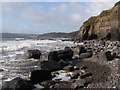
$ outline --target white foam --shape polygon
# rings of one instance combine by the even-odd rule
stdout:
[[[37,90],[45,88],[44,87],[38,84],[33,85],[37,88],[33,89],[33,90]]]
[[[59,81],[68,81],[70,78],[71,77],[66,75],[69,74],[71,75],[73,73],[69,72],[68,73],[63,71],[64,70],[61,70],[57,72],[60,74],[56,74],[56,78],[55,76],[52,80],[62,79]]]
[[[7,76],[7,80],[6,78],[5,81],[9,81],[15,78],[15,77],[19,77],[26,78],[24,75],[16,73],[9,73],[8,70],[13,69],[12,71],[21,69],[25,69],[24,68],[29,70],[29,69],[33,68],[37,68],[36,66],[22,67],[15,67],[13,66],[17,64],[21,65],[23,62],[23,64],[27,64],[26,62],[30,61],[28,62],[36,61],[35,59],[31,60],[33,59],[28,60],[22,59],[17,58],[17,61],[16,58],[17,54],[18,56],[24,54],[25,51],[31,49],[37,49],[41,51],[50,52],[48,51],[55,50],[64,49],[65,46],[70,46],[68,47],[75,46],[76,44],[76,43],[69,41],[64,41],[64,42],[60,40],[32,40],[28,39],[30,40],[16,39],[18,40],[10,41],[2,41],[2,43],[0,43],[0,53],[2,57],[0,59],[0,67],[4,69],[8,74],[4,75],[5,76]],[[59,72],[61,73],[55,77],[54,80],[58,78],[62,78],[63,81],[66,81],[70,79],[71,78],[65,75],[67,74],[63,72]],[[0,76],[0,78],[4,78],[2,77],[4,76]],[[10,66],[5,66],[8,65]],[[5,72],[0,72],[3,73]]]

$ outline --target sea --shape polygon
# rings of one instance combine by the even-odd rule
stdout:
[[[20,38],[2,38],[2,40],[0,42],[0,70],[4,70],[0,72],[0,89],[2,88],[2,84],[5,82],[9,81],[15,78],[16,77],[20,77],[24,79],[28,79],[29,78],[29,74],[30,70],[37,69],[37,66],[36,66],[39,61],[40,60],[30,59],[26,59],[24,58],[24,54],[25,54],[27,50],[37,49],[41,51],[42,52],[48,52],[56,50],[64,49],[66,45],[67,46],[72,47],[72,46],[76,46],[78,44],[71,41],[64,41],[60,38],[49,40],[32,39]]]

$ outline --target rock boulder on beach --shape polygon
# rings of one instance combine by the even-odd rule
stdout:
[[[65,47],[65,49],[63,50],[59,50],[58,53],[59,60],[62,60],[60,59],[65,60],[71,60],[73,56],[74,52],[73,51],[70,47]]]
[[[57,62],[59,61],[58,55],[58,52],[56,51],[52,51],[50,52],[49,52],[48,56],[48,60],[58,61]]]
[[[50,71],[46,70],[34,70],[36,71],[31,71],[30,80],[30,81],[32,84],[36,84],[47,80],[51,80],[52,79],[52,75]]]
[[[24,89],[28,90],[32,90],[33,87],[32,84],[31,85],[28,81],[21,79],[23,78],[18,77],[10,81],[5,83],[2,87],[2,90],[26,90]]]
[[[53,71],[59,70],[63,68],[62,67],[58,62],[54,61],[42,61],[40,62],[39,62],[37,66],[39,67],[37,68],[45,69],[52,72]]]
[[[32,50],[28,50],[25,54],[25,57],[29,59],[32,58],[36,59],[40,59],[41,53],[42,52],[36,49]]]

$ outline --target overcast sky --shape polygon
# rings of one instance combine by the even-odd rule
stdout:
[[[89,2],[76,2],[67,2],[69,1],[63,2],[55,2],[55,0],[52,1],[54,2],[33,2],[29,2],[29,0],[25,1],[26,0],[16,0],[19,2],[15,2],[15,0],[5,0],[5,2],[2,2],[0,5],[2,6],[2,10],[0,7],[1,14],[2,13],[0,17],[0,21],[2,21],[2,32],[22,33],[31,33],[38,34],[52,32],[69,32],[79,30],[80,27],[85,20],[92,16],[98,15],[101,11],[112,8],[114,5],[118,0],[106,0],[106,2],[95,2],[95,0],[89,0]],[[1,28],[1,24],[0,26]]]

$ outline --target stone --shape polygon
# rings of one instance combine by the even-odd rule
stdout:
[[[62,68],[62,67],[58,62],[54,61],[42,61],[40,62],[39,62],[37,66],[39,67],[37,68],[45,69],[51,72],[54,71],[61,70]]]
[[[63,67],[67,66],[69,63],[63,60],[60,60],[58,63]]]
[[[42,52],[36,49],[34,50],[29,50],[25,53],[25,57],[29,59],[32,58],[36,59],[40,59],[41,53]]]
[[[108,52],[105,52],[106,57],[108,61],[113,60],[113,56],[112,56],[110,51],[106,51]]]
[[[44,81],[51,80],[52,80],[52,75],[50,71],[46,70],[33,70],[35,71],[31,71],[30,80],[30,81],[32,84],[36,84]]]
[[[0,72],[5,71],[2,69],[0,69]]]
[[[83,79],[79,79],[75,81],[71,86],[72,89],[74,90],[84,88],[84,84],[87,82]]]
[[[72,79],[78,79],[78,76],[80,76],[80,72],[81,71],[77,70],[73,72],[71,78]]]
[[[69,65],[63,68],[66,72],[69,72],[74,71],[74,67],[71,65]]]
[[[65,47],[65,49],[63,50],[59,50],[58,52],[58,56],[61,61],[61,59],[64,60],[71,60],[73,56],[73,52],[74,53],[72,49],[69,47]]]
[[[58,52],[56,51],[51,51],[48,56],[48,60],[58,61],[57,62],[61,59],[58,58]]]
[[[28,81],[21,79],[23,78],[18,77],[16,78],[14,78],[14,79],[10,81],[5,83],[2,87],[2,90],[24,90],[24,89],[28,90],[32,90],[33,87],[32,84],[31,85]]]
[[[88,53],[84,53],[80,54],[79,58],[83,59],[87,58],[91,58],[92,56],[92,52],[86,52]]]
[[[43,88],[49,88],[50,86],[55,84],[57,82],[50,80],[42,82],[41,81],[41,85],[45,87]]]
[[[92,74],[88,72],[86,72],[80,76],[81,79],[91,76],[92,76]]]

